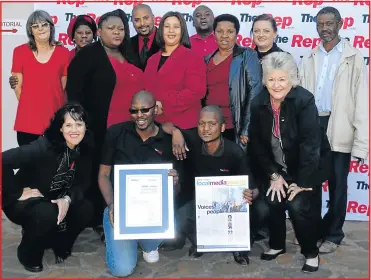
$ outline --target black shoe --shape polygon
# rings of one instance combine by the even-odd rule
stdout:
[[[198,252],[197,253],[196,247],[192,246],[189,249],[189,257],[196,258],[198,258],[202,256],[203,254],[204,253]]]
[[[261,260],[268,261],[270,261],[276,259],[278,256],[283,254],[286,253],[285,249],[284,249],[279,252],[275,254],[270,254],[262,253],[261,256]]]
[[[37,264],[29,263],[26,262],[21,255],[20,248],[20,246],[18,246],[17,253],[18,258],[19,262],[23,265],[26,270],[32,272],[41,272],[43,270],[43,266],[42,263]]]
[[[163,251],[167,251],[182,250],[185,245],[185,239],[183,242],[178,240],[169,240],[171,241],[166,241],[162,243],[161,248]]]
[[[246,266],[249,265],[249,260],[248,253],[246,252],[233,252],[233,255],[235,262],[242,266]]]
[[[312,273],[318,271],[319,267],[320,259],[319,260],[319,255],[317,256],[318,258],[318,266],[314,267],[315,266],[311,266],[305,263],[302,268],[302,271],[306,273]]]

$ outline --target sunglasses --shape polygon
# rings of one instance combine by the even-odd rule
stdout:
[[[46,28],[50,25],[49,24],[48,22],[45,22],[41,23],[36,23],[31,25],[31,28],[34,29],[41,29]]]
[[[156,104],[152,106],[153,107],[138,109],[129,109],[130,114],[138,114],[140,112],[143,114],[147,113],[153,108],[157,105]]]

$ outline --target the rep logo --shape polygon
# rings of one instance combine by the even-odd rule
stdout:
[[[286,16],[282,17],[278,16],[273,16],[272,14],[268,14],[273,17],[274,17],[278,27],[282,28],[280,29],[292,28],[292,21],[293,23],[292,17]],[[241,13],[240,16],[240,22],[253,22],[257,16],[255,15],[251,15],[247,13]]]
[[[292,4],[295,5],[304,6],[302,5],[307,6],[313,6],[311,7],[316,8],[322,5],[324,1],[292,1]]]
[[[236,0],[232,0],[231,3],[231,5],[240,5],[251,6],[253,8],[260,6],[262,3],[263,2],[259,0],[253,1],[248,1]]]
[[[343,24],[342,28],[345,30],[350,29],[354,29],[354,27],[353,26],[355,21],[353,17],[346,17],[341,20],[343,20]],[[303,23],[306,22],[312,22],[316,23],[317,21],[317,17],[310,14],[308,14],[304,13],[306,14],[301,14],[301,20]]]
[[[57,4],[62,5],[67,5],[76,6],[77,8],[81,6],[85,3],[85,1],[81,1],[77,0],[77,1],[70,0],[66,0],[62,1],[58,0],[57,3]]]

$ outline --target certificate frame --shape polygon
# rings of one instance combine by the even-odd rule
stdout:
[[[135,164],[131,165],[115,165],[114,168],[114,240],[130,240],[153,239],[170,239],[175,238],[174,218],[173,177],[168,175],[168,171],[173,168],[173,164]],[[126,213],[127,209],[126,200],[127,188],[126,184],[128,175],[132,175],[136,176],[147,175],[161,176],[162,184],[162,195],[161,216],[162,214],[161,226],[127,226],[126,219]]]

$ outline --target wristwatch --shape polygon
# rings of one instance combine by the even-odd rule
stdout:
[[[274,173],[270,175],[270,180],[275,181],[279,179],[281,175],[278,173]]]

